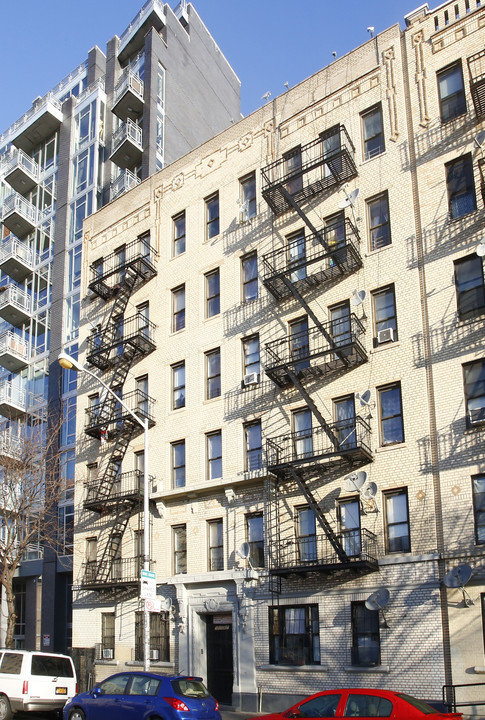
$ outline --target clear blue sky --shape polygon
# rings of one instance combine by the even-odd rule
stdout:
[[[238,76],[242,84],[242,111],[245,116],[265,102],[260,97],[269,90],[273,98],[282,93],[286,82],[293,86],[331,62],[333,50],[340,57],[369,39],[368,26],[374,26],[377,33],[397,23],[404,29],[404,16],[422,4],[422,0],[193,0],[194,6]],[[107,41],[116,34],[120,35],[144,4],[143,0],[0,0],[0,15],[2,26],[0,92],[0,132],[5,130],[29,108],[34,98],[47,92],[86,59],[89,49],[97,45],[105,52]],[[178,0],[168,0],[173,9]],[[441,3],[430,3],[431,10]]]

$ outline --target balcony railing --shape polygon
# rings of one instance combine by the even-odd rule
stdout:
[[[301,292],[309,291],[319,288],[323,292],[329,284],[344,278],[363,265],[359,247],[360,238],[357,229],[348,218],[342,221],[324,228],[319,233],[308,235],[295,241],[293,245],[265,254],[262,259],[264,272],[263,283],[278,301],[293,295],[287,282],[291,283]]]
[[[141,425],[137,423],[127,410],[119,403],[113,402],[111,398],[103,403],[96,404],[86,409],[86,421],[85,432],[92,437],[109,439],[113,439],[123,432],[129,432],[135,434],[140,434],[143,430]],[[142,420],[148,419],[149,428],[155,424],[153,413],[154,399],[142,391],[138,389],[123,395],[122,399],[124,404]]]
[[[94,482],[88,484],[87,489],[87,496],[84,505],[87,508],[99,509],[100,504],[105,510],[108,505],[117,505],[120,501],[131,500],[141,500],[144,495],[144,476],[142,472],[138,470],[133,470],[119,475],[111,488],[109,499],[99,497],[99,490],[101,478]]]
[[[32,311],[32,300],[30,295],[23,290],[12,284],[8,284],[0,287],[0,316],[14,326],[19,326],[30,319]]]
[[[53,92],[49,92],[44,97],[40,97],[33,101],[32,108],[18,121],[9,129],[12,133],[12,141],[15,146],[22,149],[27,153],[31,151],[34,146],[39,144],[44,139],[54,134],[55,130],[59,127],[63,119],[61,103],[55,96]]]
[[[485,116],[485,49],[471,56],[467,59],[470,79],[470,88],[476,114],[478,118]]]
[[[319,427],[289,433],[267,440],[266,447],[268,470],[278,474],[292,468],[296,470],[324,472],[334,465],[358,464],[371,461],[373,457],[371,446],[371,432],[369,424],[358,416],[352,419],[327,424],[327,428]]]
[[[4,223],[11,232],[21,238],[32,232],[38,223],[39,217],[38,212],[35,206],[18,193],[14,192],[4,200],[2,210],[2,218]]]
[[[126,192],[140,184],[141,180],[134,173],[127,169],[122,171],[111,185],[110,190],[110,200],[112,201]]]
[[[351,314],[346,318],[321,324],[325,333],[317,326],[301,332],[288,335],[266,344],[265,349],[265,372],[277,384],[282,388],[292,382],[288,369],[301,379],[328,376],[340,371],[352,368],[367,361],[367,353],[360,341],[365,332],[364,326],[355,315]]]
[[[16,150],[4,168],[5,179],[13,189],[22,194],[24,194],[32,190],[39,181],[39,174],[40,176],[39,166],[31,157],[21,150]]]
[[[123,355],[130,347],[137,356],[146,356],[157,348],[154,340],[155,324],[148,320],[143,313],[137,313],[136,315],[125,319],[113,332],[113,328],[104,328],[92,333],[88,338],[88,349],[87,358],[90,363],[103,370],[116,365],[127,359]]]
[[[113,588],[118,586],[135,585],[140,582],[141,569],[143,568],[143,558],[139,557],[131,558],[117,558],[100,561],[85,562],[82,566],[82,575],[81,586],[86,589],[106,589]]]
[[[26,277],[32,273],[34,266],[38,261],[38,254],[31,249],[28,244],[20,240],[13,235],[8,235],[0,246],[0,269],[15,280],[17,282],[23,281]]]
[[[44,555],[44,548],[42,544],[38,543],[29,543],[26,547],[22,559],[23,561],[36,560],[42,559]]]
[[[0,335],[0,365],[8,370],[12,372],[17,372],[28,364],[29,356],[29,345],[27,341],[17,335],[13,332],[9,330]]]
[[[354,160],[355,149],[344,126],[341,125],[324,133],[319,137],[303,146],[296,148],[285,156],[262,169],[263,196],[275,214],[280,214],[292,208],[294,202],[298,205],[320,193],[333,191],[344,182],[349,180],[357,175],[357,169]]]
[[[271,563],[270,573],[284,575],[291,573],[306,573],[314,571],[327,572],[349,568],[361,573],[378,570],[377,539],[375,534],[364,528],[350,533],[337,534],[336,538],[343,549],[348,559],[346,562],[342,562],[328,538],[324,535],[313,535],[289,540],[282,538],[280,542],[274,544],[273,549],[275,556]]]
[[[115,251],[106,257],[96,260],[90,267],[92,279],[89,284],[89,289],[104,299],[108,299],[123,282],[128,268],[132,268],[141,279],[148,281],[157,274],[156,265],[158,254],[150,245],[150,237],[139,237],[126,245],[122,251]]]
[[[24,447],[24,443],[23,439],[13,434],[10,430],[6,430],[5,428],[0,428],[0,457],[7,457],[13,460],[19,461],[22,457]]]
[[[0,414],[10,418],[18,417],[27,412],[35,412],[39,411],[43,400],[42,396],[35,395],[18,386],[9,380],[2,380],[0,383]]]
[[[122,123],[113,135],[110,159],[121,168],[128,168],[133,166],[138,163],[141,157],[143,149],[143,140],[141,127],[128,118],[126,122]]]
[[[130,69],[126,69],[114,89],[114,104],[112,110],[120,119],[125,120],[131,115],[138,115],[143,111],[144,99],[144,84],[140,77]]]

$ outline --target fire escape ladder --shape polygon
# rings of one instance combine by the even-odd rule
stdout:
[[[123,535],[134,509],[135,503],[125,501],[119,508],[114,522],[110,530],[109,536],[98,564],[98,570],[96,580],[99,583],[108,581],[113,567],[113,563],[119,556],[119,552]]]
[[[287,369],[288,375],[296,388],[316,418],[337,452],[339,449],[339,444],[338,439],[316,406],[309,394],[305,389],[292,369],[289,366]]]
[[[325,338],[331,347],[347,367],[350,365],[349,361],[343,352],[335,343],[334,339],[314,313],[299,291],[298,291],[289,278],[283,276],[282,280],[296,299],[305,310],[308,315]]]
[[[294,481],[297,483],[302,493],[306,499],[314,514],[341,562],[345,563],[349,561],[349,559],[337,537],[333,531],[324,514],[305,481],[293,468],[289,468],[289,472]]]

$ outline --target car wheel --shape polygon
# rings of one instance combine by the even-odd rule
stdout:
[[[85,715],[83,711],[79,708],[74,708],[69,711],[68,720],[85,720]]]
[[[13,716],[9,700],[5,695],[0,695],[0,720],[11,720]]]

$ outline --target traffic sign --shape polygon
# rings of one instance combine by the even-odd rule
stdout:
[[[156,599],[156,576],[155,572],[150,571],[146,570],[141,570],[140,593],[140,597],[143,599],[148,600],[148,599],[152,600]]]

